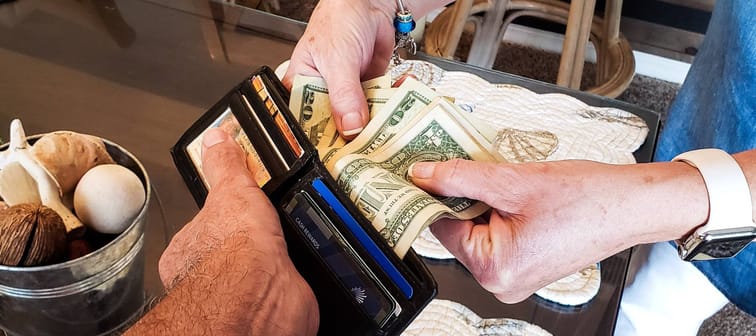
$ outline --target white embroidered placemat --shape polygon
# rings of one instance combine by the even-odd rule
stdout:
[[[480,335],[515,336],[552,336],[549,332],[536,325],[520,320],[508,318],[494,318],[484,319],[462,304],[447,300],[435,299],[428,305],[408,327],[402,335],[407,336],[476,336]]]
[[[600,264],[593,264],[579,271],[550,284],[534,293],[547,300],[564,305],[571,306],[576,306],[584,304],[588,302],[596,296],[600,288],[601,281]]]
[[[411,74],[443,96],[453,97],[456,104],[466,110],[482,124],[487,124],[495,133],[498,152],[510,162],[519,162],[572,159],[582,159],[617,164],[635,163],[633,152],[644,142],[649,130],[646,124],[640,117],[620,109],[590,106],[573,97],[563,94],[538,94],[519,86],[503,84],[493,84],[475,75],[466,72],[446,71],[429,62],[408,60],[390,69],[393,81],[406,74]]]
[[[632,153],[644,142],[649,130],[643,119],[621,109],[590,106],[570,96],[562,94],[538,94],[519,86],[504,84],[493,84],[473,74],[462,72],[446,71],[429,62],[408,60],[390,69],[391,79],[396,80],[405,75],[412,75],[442,95],[454,98],[454,102],[479,120],[478,125],[487,124],[497,152],[509,162],[523,162],[571,159],[582,159],[614,164],[636,163]],[[600,270],[597,263],[564,278],[540,290],[536,294],[548,300],[566,305],[578,305],[590,301],[598,292],[600,285]],[[426,228],[413,244],[413,249],[422,256],[437,259],[450,259],[454,258]]]
[[[538,94],[520,86],[505,84],[493,84],[475,75],[464,72],[447,71],[429,62],[406,60],[399,65],[390,67],[389,71],[393,82],[405,75],[412,75],[441,95],[453,98],[454,102],[469,114],[470,120],[478,127],[485,130],[495,150],[508,162],[522,162],[579,159],[615,164],[636,163],[632,153],[644,142],[649,130],[643,119],[621,109],[590,106],[570,96],[562,94]],[[600,270],[597,263],[564,278],[540,290],[536,294],[548,300],[566,305],[578,305],[590,301],[598,292],[600,285]],[[413,249],[422,256],[438,259],[454,259],[426,227],[413,244]],[[280,79],[288,66],[288,61],[279,66],[276,72]]]

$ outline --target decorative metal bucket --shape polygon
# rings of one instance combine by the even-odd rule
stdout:
[[[0,326],[8,335],[98,335],[110,333],[122,326],[140,312],[144,302],[144,253],[143,249],[146,218],[151,192],[149,177],[142,164],[130,153],[123,148],[107,140],[103,140],[109,153],[115,162],[133,171],[141,180],[145,188],[145,203],[137,216],[124,232],[102,247],[82,257],[58,264],[34,267],[16,267],[0,266]],[[28,139],[32,143],[41,136],[37,135]]]

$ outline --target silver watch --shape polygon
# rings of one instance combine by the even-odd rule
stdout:
[[[728,229],[724,229],[698,232],[699,230],[685,238],[677,241],[678,253],[683,260],[690,261],[708,260],[732,257],[737,254],[756,238],[756,224],[750,226],[736,227]]]
[[[681,258],[687,261],[716,259],[732,257],[737,254],[756,238],[756,224],[753,220],[753,206],[749,186],[743,172],[737,162],[727,153],[718,149],[702,149],[684,153],[674,158],[673,161],[683,161],[698,169],[703,178],[707,189],[709,200],[709,217],[707,222],[697,228],[689,235],[677,241],[678,251]]]

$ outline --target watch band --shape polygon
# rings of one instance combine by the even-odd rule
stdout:
[[[708,220],[703,226],[708,230],[728,228],[735,226],[742,226],[748,223],[753,223],[752,216],[753,212],[751,196],[748,183],[742,170],[736,161],[727,153],[719,149],[710,148],[696,150],[683,153],[674,158],[673,161],[683,161],[698,169],[704,180],[707,189],[709,201],[709,215]]]

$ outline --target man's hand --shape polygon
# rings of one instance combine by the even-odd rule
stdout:
[[[276,257],[288,257],[286,246],[277,213],[255,181],[247,169],[244,155],[239,146],[225,132],[218,130],[209,130],[203,138],[202,165],[205,177],[210,186],[210,191],[202,210],[175,235],[161,257],[159,267],[161,279],[166,287],[170,290],[176,282],[181,280],[204,257],[217,248],[220,243],[235,235],[245,236],[259,244],[257,249]]]
[[[277,213],[265,195],[256,184],[245,164],[244,154],[237,143],[221,130],[215,129],[207,132],[203,140],[203,169],[207,180],[211,187],[205,205],[195,218],[176,234],[161,258],[159,266],[160,275],[168,291],[167,297],[128,332],[139,335],[217,334],[222,335],[313,335],[317,332],[319,319],[317,303],[313,292],[297,271],[289,258]]]
[[[499,300],[509,303],[519,302],[546,285],[589,265],[637,244],[675,239],[706,220],[708,205],[706,190],[696,169],[680,162],[618,166],[586,161],[567,161],[521,164],[499,164],[454,160],[441,163],[416,163],[412,169],[413,182],[432,193],[447,196],[460,196],[483,201],[494,208],[485,222],[444,219],[432,224],[431,230],[441,242],[475,277],[485,289],[495,294]]]

